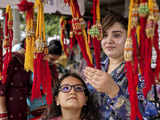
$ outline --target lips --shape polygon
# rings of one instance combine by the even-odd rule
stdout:
[[[110,46],[105,48],[110,49],[112,49],[116,47]]]
[[[70,97],[66,100],[72,100],[73,99],[77,100],[77,97],[76,97],[72,96],[74,97]]]
[[[109,50],[109,51],[114,49],[116,47],[112,46],[106,46],[105,49]]]
[[[115,45],[113,44],[104,44],[104,46],[103,44],[104,48],[115,48]]]

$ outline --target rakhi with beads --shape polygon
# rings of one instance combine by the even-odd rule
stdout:
[[[87,33],[88,37],[87,35],[89,47],[91,48],[92,47],[91,38],[91,34],[90,36],[89,32],[91,28],[91,22],[90,19],[87,23],[87,31],[88,35]]]
[[[49,68],[48,61],[46,60],[44,60],[44,58],[48,53],[47,43],[45,37],[45,32],[44,15],[44,6],[41,0],[36,0],[35,5],[36,8],[38,8],[37,19],[36,36],[35,35],[36,40],[35,41],[34,58],[34,75],[33,80],[32,93],[31,100],[33,100],[35,98],[40,98],[41,96],[41,92],[40,87],[41,85],[43,93],[46,95],[46,100],[48,105],[51,105],[52,103],[52,93],[51,78],[52,80],[51,73]]]
[[[96,66],[97,69],[101,69],[100,58],[101,47],[100,46],[100,40],[102,40],[102,27],[100,23],[100,7],[99,0],[93,0],[93,24],[91,28],[88,33],[91,36],[94,49],[94,54],[95,58]]]
[[[159,10],[155,0],[132,0],[130,3],[129,21],[128,32],[128,37],[126,42],[125,47],[124,55],[126,63],[126,68],[127,72],[126,74],[128,81],[128,90],[130,95],[131,109],[131,120],[135,120],[137,116],[140,119],[142,119],[138,109],[137,94],[138,80],[138,76],[139,72],[141,74],[141,78],[144,79],[144,84],[143,93],[144,97],[147,97],[147,94],[151,88],[152,85],[155,84],[155,79],[159,80],[160,66],[160,55],[158,43],[158,32]]]
[[[63,50],[67,57],[69,54],[67,50],[67,46],[64,40],[65,38],[65,29],[67,22],[64,18],[63,15],[60,19],[60,40],[62,47]]]
[[[77,41],[79,45],[83,56],[86,61],[88,66],[93,67],[92,58],[89,46],[88,47],[87,35],[85,29],[85,22],[83,18],[81,17],[79,8],[77,0],[65,0],[63,1],[67,4],[69,4],[71,10],[72,16],[73,17],[72,20],[73,34],[74,34]]]
[[[155,51],[152,51],[151,65],[151,67],[154,71],[155,82],[158,81],[156,82],[160,81],[160,73],[159,75],[160,71],[160,40],[158,31],[160,28],[159,29],[160,25],[159,26],[160,18],[160,12],[157,2],[156,4],[156,0],[152,0],[152,7],[153,5],[152,9],[154,17],[155,25],[155,30],[153,40],[153,44],[155,48]],[[155,68],[153,67],[152,66],[155,66]]]
[[[74,46],[76,41],[75,40],[73,33],[72,21],[70,20],[69,19],[68,23],[70,26],[69,39],[70,37],[70,46],[71,52],[73,50],[73,46]]]
[[[132,0],[130,1],[129,14],[128,30],[127,39],[125,44],[124,53],[124,58],[126,62],[125,66],[126,72],[127,70],[126,76],[128,80],[128,91],[130,96],[131,110],[130,118],[131,120],[135,120],[137,117],[141,120],[142,120],[142,115],[140,113],[138,106],[137,88],[138,82],[138,53],[137,48],[138,48],[136,36],[136,28],[138,24],[138,0]]]
[[[12,55],[11,49],[12,49],[13,33],[12,26],[13,28],[13,19],[11,7],[10,5],[7,5],[6,9],[5,18],[5,37],[3,43],[3,48],[4,48],[6,53],[5,54],[4,60],[3,63],[2,79],[2,83],[5,83],[6,82],[7,74],[8,65],[11,59]]]
[[[29,70],[33,72],[33,60],[34,52],[33,54],[34,48],[34,43],[35,37],[34,26],[33,22],[34,24],[33,20],[34,10],[33,6],[34,8],[34,4],[33,2],[29,2],[26,0],[22,0],[20,4],[18,4],[18,7],[20,11],[25,12],[26,12],[26,37],[25,44],[26,42],[25,46],[26,50],[25,51],[25,58],[24,67],[26,71],[30,71]]]
[[[145,60],[146,60],[146,65],[144,66],[147,66],[147,73],[146,70],[144,76],[145,80],[145,88],[143,90],[144,96],[146,97],[153,84],[155,84],[155,79],[159,80],[160,66],[160,51],[158,45],[158,23],[160,15],[158,6],[155,0],[148,0],[149,15],[148,16],[146,26],[145,33],[146,31],[146,40],[147,38],[149,48],[145,48],[148,49],[147,54],[148,55]],[[147,47],[147,46],[148,45],[144,46]]]
[[[151,76],[151,68],[150,66],[151,62],[152,46],[151,39],[148,38],[145,32],[146,31],[146,27],[148,27],[148,23],[146,22],[148,22],[147,18],[149,18],[149,10],[147,0],[141,0],[140,3],[139,9],[140,25],[140,34],[139,32],[140,36],[140,67],[141,73],[144,78],[144,84],[145,82],[144,86],[143,91],[145,97],[147,96],[147,92],[148,92],[150,88],[151,90],[151,83],[152,85],[151,81],[152,77]]]
[[[148,58],[148,60],[147,61],[147,56],[149,57],[150,55],[151,48],[148,43],[149,42],[145,33],[145,29],[147,20],[147,17],[149,12],[147,0],[140,0],[139,7],[139,18],[140,24],[139,22],[140,28],[139,33],[136,34],[139,34],[139,38],[140,42],[139,41],[140,45],[140,49],[139,47],[140,51],[139,53],[140,55],[140,71],[142,76],[144,76],[144,80],[147,81],[148,81],[149,77],[147,74],[147,72],[151,71],[149,69],[151,68],[148,68],[150,63],[148,63],[146,62],[150,60],[150,58]],[[147,67],[148,69],[146,72]]]
[[[3,65],[3,44],[2,46],[3,42],[3,28],[1,22],[0,23],[0,80],[2,80],[2,71],[3,67],[2,69]]]

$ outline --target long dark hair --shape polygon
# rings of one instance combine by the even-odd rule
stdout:
[[[86,97],[87,95],[88,99],[88,100],[85,106],[83,106],[80,117],[81,117],[81,120],[100,120],[100,115],[97,102],[94,100],[92,96],[88,90],[88,89],[84,81],[83,80],[78,74],[74,73],[68,73],[66,74],[60,78],[60,79],[55,85],[55,87],[53,93],[54,98],[53,99],[53,103],[50,109],[48,114],[45,118],[45,120],[47,120],[51,118],[55,118],[61,116],[62,116],[61,109],[61,107],[59,106],[57,106],[55,99],[56,95],[57,97],[59,92],[59,88],[61,84],[61,83],[65,78],[70,76],[76,78],[81,81],[81,82],[84,86],[85,87],[85,91],[84,92]]]

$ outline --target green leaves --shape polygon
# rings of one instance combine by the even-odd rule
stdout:
[[[61,34],[60,33],[60,23],[59,25],[60,16],[51,14],[45,14],[45,23],[46,35],[51,37],[52,36]]]

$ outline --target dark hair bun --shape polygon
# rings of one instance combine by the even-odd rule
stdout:
[[[49,43],[48,48],[48,52],[49,54],[60,55],[62,54],[62,48],[61,44],[59,40],[51,40]]]

